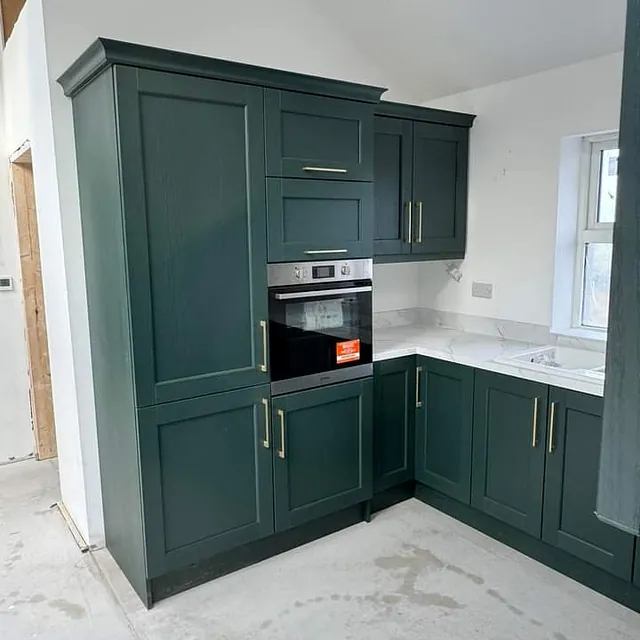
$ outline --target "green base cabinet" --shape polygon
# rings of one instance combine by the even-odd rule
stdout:
[[[470,502],[474,379],[474,372],[472,368],[430,358],[418,357],[416,372],[416,431],[415,476],[417,481],[467,504]]]
[[[265,410],[269,397],[269,385],[257,387],[141,409],[138,413],[143,499],[144,507],[148,573],[152,578],[270,534],[274,533],[272,451],[265,446],[269,427]]]
[[[634,580],[634,584],[640,589],[640,539],[636,538],[636,550],[633,576]]]
[[[369,378],[300,392],[272,398],[272,411],[274,462],[275,520],[277,531],[282,531],[372,498],[373,394],[373,380]]]
[[[543,384],[484,371],[476,371],[473,440],[472,506],[537,538],[541,535],[545,454],[548,387]]]
[[[602,431],[603,398],[551,387],[549,402],[549,431],[546,461],[543,524],[543,540],[564,550],[625,580],[631,580],[634,548],[634,537],[598,520],[595,513]]]
[[[415,397],[415,356],[379,362],[375,364],[374,373],[375,410],[374,415],[374,460],[373,465],[374,489],[376,493],[404,483],[414,479]]]
[[[373,250],[372,217],[373,184],[365,182],[340,182],[323,180],[267,178],[268,241],[268,262],[286,262],[290,261],[364,258],[371,257]]]

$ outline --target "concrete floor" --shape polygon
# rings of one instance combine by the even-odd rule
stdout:
[[[377,515],[370,525],[364,523],[159,603],[151,612],[144,609],[105,550],[82,555],[56,509],[49,508],[57,499],[55,465],[30,461],[0,468],[0,639],[45,638],[49,640],[178,640],[302,639],[323,640],[357,639],[518,640],[639,640],[640,616],[417,501],[406,502]]]

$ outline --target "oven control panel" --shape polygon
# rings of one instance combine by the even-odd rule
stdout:
[[[373,271],[373,261],[369,259],[351,260],[268,264],[268,287],[328,282],[338,282],[356,280],[372,279]]]

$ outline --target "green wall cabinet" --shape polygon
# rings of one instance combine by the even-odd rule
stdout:
[[[469,130],[475,117],[382,102],[377,109],[374,144],[375,220],[374,255],[378,261],[386,262],[464,257],[466,244]]]
[[[415,480],[469,505],[471,481],[471,458],[473,415],[474,373],[472,368],[445,361],[422,357],[418,357],[416,371],[416,435]]]
[[[373,181],[373,122],[374,106],[370,103],[339,99],[323,96],[314,96],[288,91],[266,90],[267,175],[279,177],[358,181]]]
[[[373,251],[372,228],[373,220],[372,216],[373,184],[365,182],[340,182],[323,180],[267,178],[268,236],[269,262],[281,262],[305,260],[346,259],[371,257]]]
[[[281,531],[370,499],[372,495],[373,380],[369,378],[290,394],[273,398],[272,409],[274,460],[275,511],[276,530]]]
[[[549,399],[549,429],[546,461],[543,520],[543,540],[562,549],[627,581],[631,579],[634,548],[634,537],[598,520],[595,513],[602,431],[603,398],[551,387]]]
[[[548,387],[543,384],[484,371],[476,371],[473,437],[472,505],[490,515],[539,538],[541,534],[545,454]]]
[[[138,413],[148,570],[150,578],[159,576],[173,569],[178,569],[218,553],[274,533],[272,451],[264,445],[269,439],[268,407],[269,385],[256,387],[140,409]]]
[[[374,457],[373,470],[375,491],[380,492],[414,479],[415,397],[416,392],[415,379],[415,356],[376,362],[374,370],[374,394],[375,398],[374,425]]]
[[[263,367],[263,334],[260,323],[267,321],[263,99],[261,88],[127,67],[116,67],[114,78],[118,119],[117,140],[122,166],[122,189],[138,406],[143,406],[269,382],[269,375]],[[234,273],[234,286],[229,288],[227,274]],[[235,339],[219,339],[230,334]]]

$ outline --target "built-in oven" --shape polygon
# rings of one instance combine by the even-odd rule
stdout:
[[[372,375],[372,259],[276,264],[269,265],[268,275],[269,293],[269,328],[271,391],[275,395]]]

